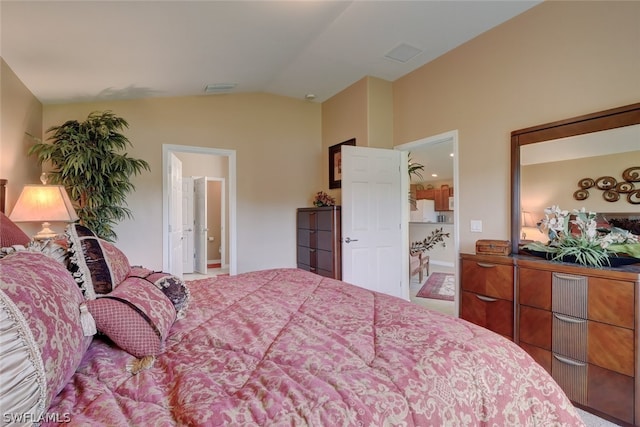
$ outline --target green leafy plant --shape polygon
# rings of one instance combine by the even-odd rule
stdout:
[[[408,166],[409,182],[415,176],[416,178],[423,179],[421,172],[424,170],[424,165],[412,161],[410,152],[409,154],[408,159]],[[409,193],[409,199],[408,197],[409,202],[415,210],[416,201],[410,191]]]
[[[588,212],[583,208],[575,211],[571,214],[566,210],[562,210],[557,206],[552,206],[545,209],[545,218],[541,220],[539,227],[541,231],[547,233],[549,237],[549,243],[535,242],[529,243],[522,248],[548,254],[551,260],[560,261],[571,259],[580,264],[601,267],[610,265],[609,257],[625,254],[637,257],[640,253],[640,245],[636,236],[625,230],[605,225],[599,225],[597,221],[597,214],[593,212]]]
[[[408,163],[408,171],[410,181],[412,179],[411,178],[415,176],[421,180],[423,179],[421,172],[422,171],[424,171],[424,165],[412,161],[410,153],[409,152]]]
[[[64,185],[75,205],[81,224],[91,229],[100,237],[112,242],[118,237],[113,229],[114,225],[126,218],[133,218],[130,209],[126,207],[126,195],[135,189],[129,178],[151,168],[146,161],[129,157],[126,152],[122,153],[132,143],[120,132],[129,126],[127,121],[110,111],[90,113],[85,121],[81,122],[74,120],[68,121],[61,125],[51,127],[46,132],[52,135],[47,139],[50,143],[39,141],[29,149],[29,155],[36,155],[40,164],[50,161],[54,169],[49,174],[52,183]]]

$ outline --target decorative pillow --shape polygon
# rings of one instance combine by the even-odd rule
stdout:
[[[139,266],[133,266],[128,277],[135,277],[144,280],[153,284],[164,293],[167,298],[171,301],[175,308],[177,315],[177,320],[185,317],[189,302],[190,296],[189,290],[184,281],[177,277],[168,273],[162,272],[158,272]]]
[[[95,299],[86,302],[86,306],[94,318],[97,330],[107,336],[117,345],[124,350],[137,357],[154,356],[164,351],[165,340],[171,327],[176,319],[176,312],[173,305],[160,289],[151,283],[139,278],[129,277],[124,281],[111,293],[99,296]]]
[[[57,261],[66,266],[68,259],[68,249],[65,241],[55,240],[45,239],[47,240],[34,240],[30,242],[26,249],[27,250],[33,252],[40,252]]]
[[[29,242],[31,238],[3,213],[0,212],[0,248],[10,247],[16,245],[26,246]]]
[[[92,338],[84,336],[81,324],[79,306],[84,300],[79,288],[65,266],[39,252],[20,251],[0,259],[0,354],[2,377],[0,384],[0,407],[4,414],[26,414],[32,420],[38,420],[48,408],[51,401],[67,383],[77,368]]]
[[[130,269],[129,261],[125,255],[111,243],[99,238],[88,228],[78,224],[72,224],[67,227],[70,254],[68,267],[84,294],[86,299],[93,299],[100,294],[108,294],[129,275]]]

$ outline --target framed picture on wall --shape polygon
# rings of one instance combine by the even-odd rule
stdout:
[[[341,146],[346,145],[356,146],[356,140],[357,139],[353,138],[338,144],[329,147],[329,189],[341,188]]]

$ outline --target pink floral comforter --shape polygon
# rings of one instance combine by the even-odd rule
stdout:
[[[75,375],[53,402],[49,413],[70,414],[70,425],[113,426],[129,425],[162,426],[181,425],[372,426],[395,425],[410,426],[477,425],[510,426],[577,426],[582,424],[570,402],[549,375],[516,345],[488,331],[464,321],[427,310],[410,303],[296,269],[277,269],[189,282],[192,297],[187,316],[173,325],[164,354],[158,356],[153,366],[132,376],[125,367],[134,357],[95,338]]]

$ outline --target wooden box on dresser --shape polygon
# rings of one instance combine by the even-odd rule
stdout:
[[[640,267],[604,268],[600,269],[580,266],[575,264],[552,262],[535,258],[518,256],[516,260],[517,270],[517,341],[535,360],[549,371],[572,401],[605,417],[614,419],[632,425],[640,425],[640,386],[638,340]]]
[[[297,267],[320,275],[337,279],[341,279],[341,211],[340,206],[327,207],[297,208]]]
[[[487,328],[512,340],[514,336],[514,265],[512,257],[504,256],[461,254],[461,283],[460,314],[463,319]]]

